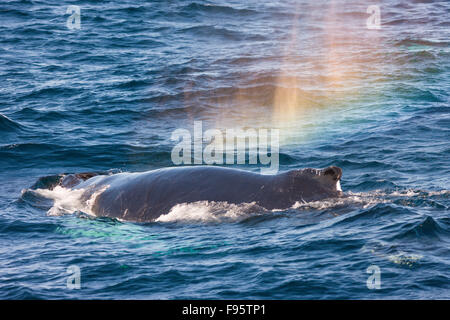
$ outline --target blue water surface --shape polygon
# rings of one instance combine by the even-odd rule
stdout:
[[[450,111],[449,100],[450,66],[449,33],[450,3],[446,1],[345,1],[341,0],[291,1],[194,1],[74,1],[25,0],[0,2],[0,262],[0,299],[450,299]],[[203,121],[204,128],[280,128],[280,170],[335,165],[343,167],[342,190],[349,196],[344,200],[304,204],[288,210],[249,213],[247,207],[208,204],[178,207],[167,220],[142,224],[92,217],[81,210],[60,210],[53,200],[30,190],[52,188],[60,174],[91,171],[114,172],[136,172],[171,166],[172,132],[180,127],[192,130],[194,121]],[[381,25],[377,28],[368,27],[368,5],[379,5]],[[80,6],[80,30],[67,23],[69,4]],[[375,265],[380,272],[380,289],[370,289],[368,268]],[[81,289],[71,289],[71,266],[79,267]],[[245,170],[259,171],[259,165],[238,165]],[[72,200],[62,195],[66,206]]]

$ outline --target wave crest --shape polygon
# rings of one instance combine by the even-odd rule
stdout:
[[[18,123],[12,120],[6,116],[0,113],[0,132],[7,132],[19,130],[21,129],[21,125]]]

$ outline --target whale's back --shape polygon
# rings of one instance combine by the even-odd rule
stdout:
[[[197,167],[182,167],[163,169],[137,174],[119,174],[103,180],[95,188],[108,187],[97,197],[92,210],[98,215],[137,221],[153,221],[161,215],[169,212],[171,208],[180,203],[190,203],[200,201],[222,201],[232,203],[240,203],[258,201],[265,189],[270,187],[272,178],[249,172],[218,167]]]
[[[76,187],[86,189],[86,198],[90,198],[95,195],[91,211],[98,216],[102,216],[140,222],[154,221],[162,215],[168,214],[175,205],[202,201],[225,202],[232,204],[254,203],[268,210],[288,208],[298,202],[313,201],[337,195],[335,176],[330,175],[330,168],[320,170],[314,169],[293,170],[275,175],[264,175],[242,170],[213,166],[196,166],[194,167],[184,167],[166,168],[140,173],[121,173],[109,176],[94,176]]]

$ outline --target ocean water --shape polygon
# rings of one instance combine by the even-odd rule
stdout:
[[[450,62],[450,3],[446,1],[235,1],[50,1],[26,0],[0,2],[0,278],[0,299],[450,299],[450,108],[449,104]],[[83,172],[136,172],[172,166],[171,151],[175,143],[170,139],[173,131],[180,128],[192,130],[194,121],[202,121],[204,128],[276,128],[280,130],[280,171],[307,167],[320,168],[335,164],[343,169],[342,188],[347,197],[297,205],[288,210],[260,211],[250,204],[202,203],[178,205],[156,222],[142,224],[92,217],[78,207],[65,189],[51,190],[61,174]],[[80,29],[67,22],[69,4],[80,7]],[[380,25],[370,18],[374,11],[367,11],[369,5],[379,5]],[[234,167],[258,172],[261,166],[247,164]],[[72,288],[73,280],[79,269],[80,289]]]

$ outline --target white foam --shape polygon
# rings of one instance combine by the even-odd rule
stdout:
[[[364,195],[382,197],[405,197],[426,196],[435,196],[450,195],[450,190],[429,191],[425,190],[405,189],[407,190],[397,190],[390,192],[385,192],[378,189],[373,191],[367,192],[357,193],[347,192],[347,194],[358,195]]]
[[[53,190],[45,189],[27,190],[29,191],[46,198],[53,200],[54,202],[53,206],[48,210],[47,214],[54,216],[58,216],[63,214],[72,213],[79,211],[83,212],[90,215],[95,215],[91,209],[98,195],[100,194],[110,186],[107,185],[95,192],[87,199],[85,199],[86,189],[70,189],[59,186],[56,186]]]
[[[191,203],[185,203],[176,205],[171,209],[169,213],[161,216],[155,221],[160,222],[187,221],[206,222],[240,221],[251,216],[259,214],[266,211],[254,202],[250,203],[245,203],[237,205],[226,202],[202,201]]]
[[[450,195],[450,190],[443,190],[439,191],[429,191],[426,193],[430,196],[435,196],[446,195]]]
[[[296,202],[290,209],[313,209],[322,210],[326,209],[346,206],[351,205],[359,205],[364,208],[380,203],[385,203],[390,202],[389,200],[379,197],[373,194],[367,193],[361,193],[357,194],[353,193],[348,193],[345,197],[324,199],[324,200],[308,202]]]
[[[399,253],[388,255],[387,258],[388,260],[396,264],[410,266],[412,266],[423,258],[423,255],[417,254],[412,254],[400,251]]]
[[[382,252],[390,247],[390,245],[380,244],[376,246],[366,245],[363,246],[362,251],[371,253],[381,258],[386,259],[395,264],[408,266],[410,267],[414,265],[424,258],[424,256],[420,254],[410,253],[398,250],[393,253],[389,254]]]

